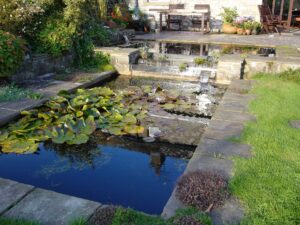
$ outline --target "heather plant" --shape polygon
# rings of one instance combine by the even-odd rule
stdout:
[[[222,205],[229,194],[227,181],[224,176],[220,173],[215,171],[197,171],[195,172],[189,173],[183,176],[179,181],[177,186],[176,193],[177,197],[185,204],[189,206],[195,207],[203,211],[210,211],[211,209]]]

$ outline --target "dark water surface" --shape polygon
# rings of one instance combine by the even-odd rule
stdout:
[[[133,208],[139,210],[152,214],[160,214],[172,192],[176,181],[183,172],[187,164],[187,160],[161,154],[160,151],[154,152],[131,149],[125,140],[123,145],[105,144],[87,145],[82,149],[77,149],[73,146],[66,148],[73,148],[74,151],[66,149],[64,145],[56,146],[49,144],[41,144],[38,154],[19,155],[11,154],[0,154],[0,177],[10,179],[54,191],[100,202],[104,204],[115,204]],[[149,146],[152,144],[148,144],[144,146]]]

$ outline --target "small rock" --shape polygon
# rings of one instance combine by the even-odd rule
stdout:
[[[158,137],[162,135],[162,131],[157,127],[149,127],[148,129],[149,137],[156,138],[154,137]]]
[[[296,129],[300,129],[300,120],[293,120],[289,122],[291,127],[295,128]]]
[[[144,136],[143,141],[147,143],[155,142],[155,138],[153,137],[145,137]]]

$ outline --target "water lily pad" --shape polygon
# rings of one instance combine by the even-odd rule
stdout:
[[[12,140],[8,140],[1,143],[2,148],[1,151],[5,153],[10,153],[25,154],[32,153],[36,151],[37,151],[39,144],[32,140],[20,139],[16,139]]]
[[[128,133],[129,134],[139,134],[144,133],[144,127],[135,125],[128,125],[124,127],[124,132]]]

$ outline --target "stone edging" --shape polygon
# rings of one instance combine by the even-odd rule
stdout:
[[[214,115],[208,127],[205,131],[195,152],[184,173],[200,170],[217,170],[221,172],[229,178],[233,176],[233,163],[231,159],[232,156],[251,157],[250,146],[242,144],[234,143],[229,141],[230,138],[239,137],[243,131],[245,123],[254,120],[256,118],[248,113],[248,104],[256,97],[248,93],[252,87],[253,81],[245,80],[236,80],[231,83]],[[216,209],[211,212],[213,223],[218,225],[225,224],[238,224],[244,216],[244,211],[238,199],[232,197],[226,201],[223,207]],[[176,210],[185,206],[176,198],[176,188],[175,188],[161,215],[165,218],[168,218],[174,215]]]
[[[90,81],[83,83],[78,83],[62,81],[55,81],[51,83],[45,88],[34,90],[36,92],[43,94],[45,97],[39,100],[25,99],[20,100],[13,102],[9,102],[0,104],[0,112],[1,110],[0,119],[0,127],[3,126],[11,121],[16,119],[20,116],[20,112],[25,110],[29,110],[38,107],[42,105],[47,101],[48,101],[50,97],[57,95],[58,91],[65,90],[72,92],[79,88],[85,88],[90,87],[100,82],[108,79],[118,73],[115,71],[109,71],[107,72],[93,74],[94,78]]]

